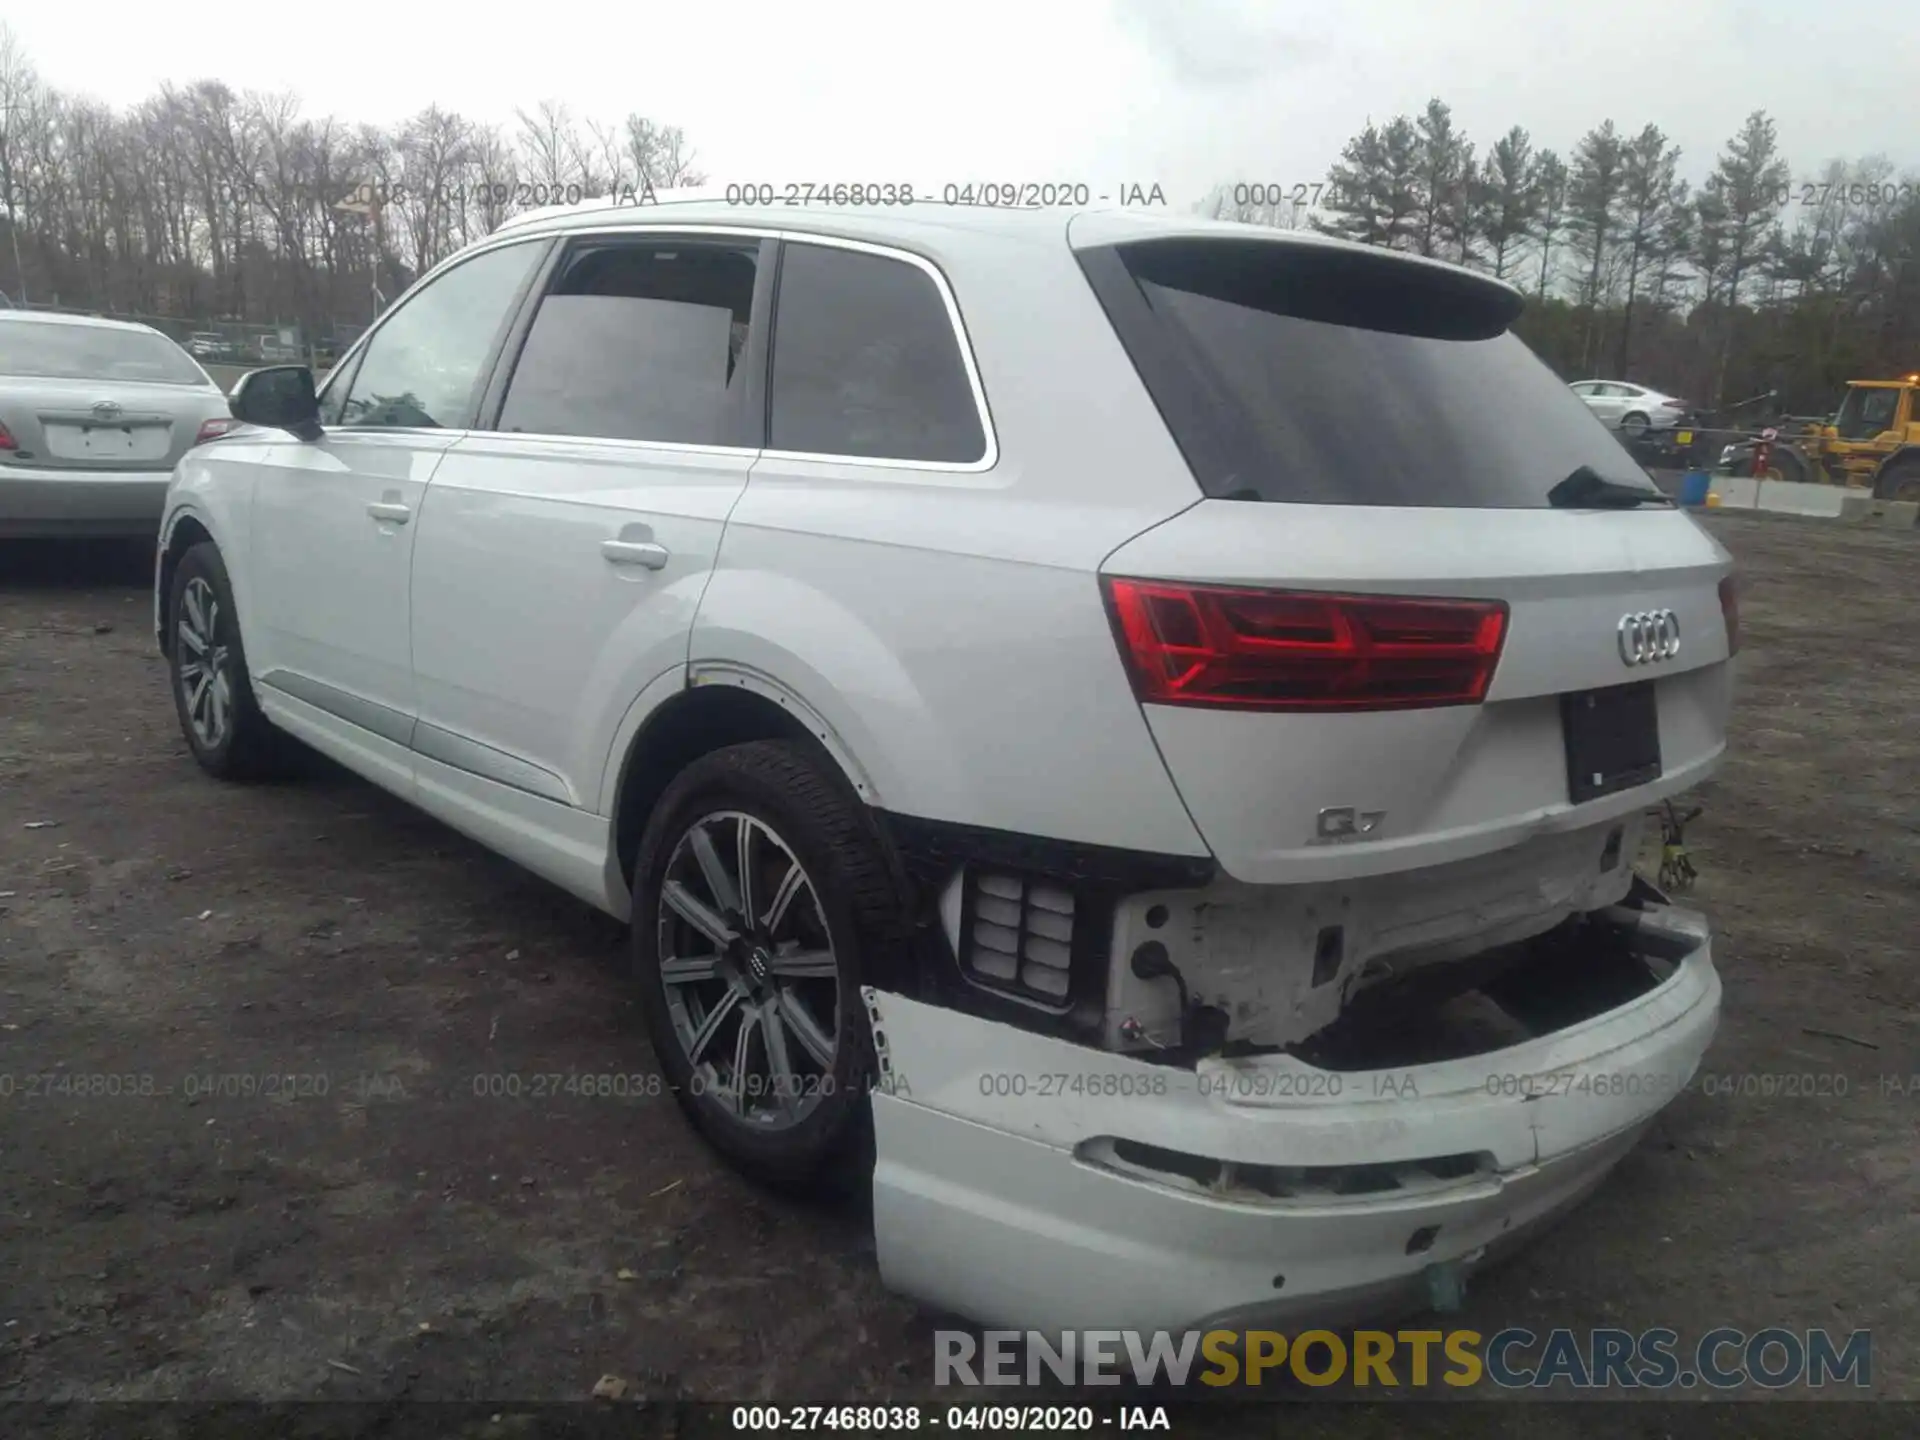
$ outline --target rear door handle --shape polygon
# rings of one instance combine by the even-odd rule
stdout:
[[[371,502],[367,508],[368,514],[377,520],[399,524],[405,524],[410,520],[411,510],[407,505],[393,502]]]
[[[609,539],[601,542],[601,554],[611,563],[618,565],[638,565],[653,570],[659,570],[667,564],[670,554],[665,547],[656,543]]]

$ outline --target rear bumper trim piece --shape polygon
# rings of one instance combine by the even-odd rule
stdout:
[[[54,537],[64,535],[157,536],[172,471],[55,470],[0,466],[0,535],[15,537]]]

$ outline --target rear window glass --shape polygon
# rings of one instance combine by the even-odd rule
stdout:
[[[1271,242],[1209,239],[1147,242],[1082,253],[1082,264],[1201,487],[1214,497],[1299,503],[1478,508],[1545,508],[1550,490],[1582,466],[1616,483],[1653,490],[1646,475],[1573,392],[1506,329],[1520,308],[1518,298],[1469,276],[1417,266],[1383,255]]]
[[[0,374],[39,378],[144,381],[182,385],[206,385],[209,379],[179,347],[162,335],[98,326],[27,321],[0,321]]]
[[[891,258],[819,245],[789,242],[782,257],[772,360],[770,445],[774,450],[899,461],[969,464],[985,457],[985,435],[953,324],[936,281],[919,268]]]

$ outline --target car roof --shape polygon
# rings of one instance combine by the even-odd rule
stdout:
[[[495,237],[511,234],[561,234],[578,229],[639,228],[681,223],[698,228],[770,229],[880,244],[937,244],[946,249],[1007,242],[1065,242],[1075,249],[1156,238],[1211,237],[1266,240],[1274,243],[1353,251],[1467,277],[1483,285],[1520,295],[1515,287],[1478,272],[1440,260],[1368,246],[1315,232],[1210,219],[1157,206],[1031,207],[945,204],[930,201],[905,205],[761,204],[728,203],[723,187],[662,192],[643,202],[603,200],[539,208],[510,218],[492,232]]]
[[[134,332],[156,335],[166,338],[161,331],[141,323],[98,316],[51,312],[15,310],[0,310],[0,319],[8,322],[73,326]]]

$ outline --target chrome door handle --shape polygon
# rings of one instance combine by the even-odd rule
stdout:
[[[368,514],[377,520],[401,524],[405,524],[410,520],[411,508],[403,504],[388,502],[372,502],[367,507]]]
[[[659,570],[667,564],[670,554],[665,547],[656,543],[608,539],[601,543],[601,552],[604,558],[615,565],[639,565],[652,570]]]

